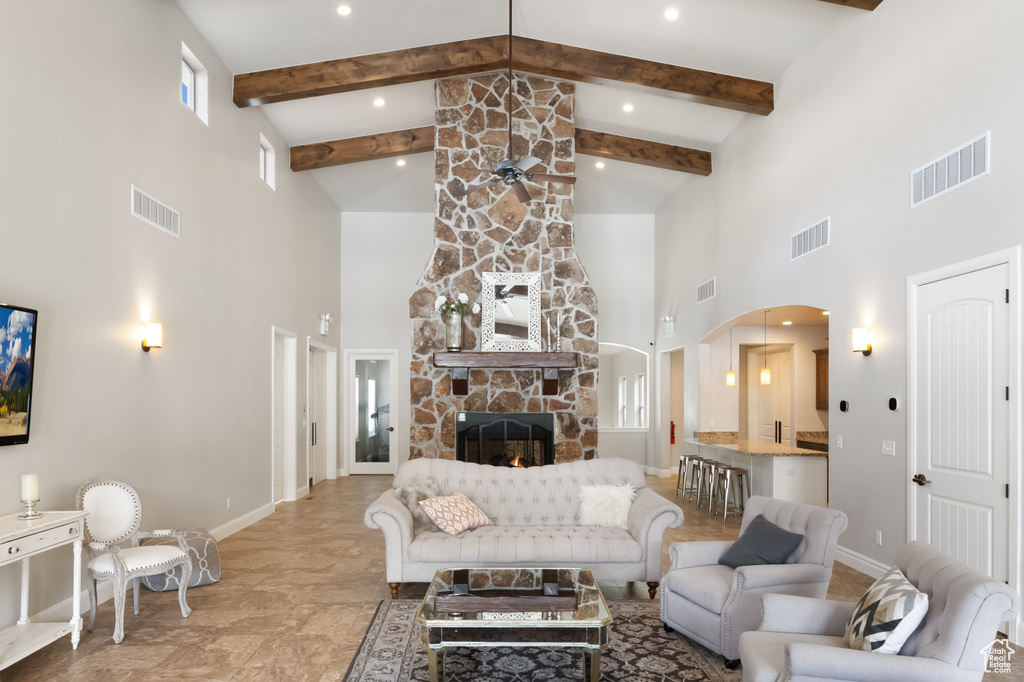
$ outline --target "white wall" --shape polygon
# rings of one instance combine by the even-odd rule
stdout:
[[[0,181],[0,234],[3,244],[0,295],[7,302],[39,309],[31,443],[0,449],[0,513],[19,511],[19,475],[39,474],[42,510],[73,509],[75,489],[88,479],[103,474],[124,479],[139,489],[145,508],[144,528],[218,527],[271,511],[271,400],[272,324],[336,346],[338,337],[317,335],[318,315],[338,312],[338,212],[311,178],[287,170],[287,147],[259,109],[237,109],[231,102],[232,77],[173,2],[59,2],[4,3],[0,32],[0,88],[6,95],[0,114],[5,159]],[[29,611],[35,613],[70,597],[71,555],[69,550],[32,560],[36,577]],[[179,101],[181,42],[186,42],[210,74],[209,127]],[[170,236],[129,215],[130,186],[134,183],[181,212],[181,239]],[[19,569],[0,569],[0,628],[16,619]],[[259,179],[257,166],[260,132],[278,149],[277,188],[274,192]],[[164,326],[163,348],[143,354],[138,333],[146,309]],[[300,368],[297,396],[305,396],[305,371]],[[302,432],[293,434],[299,453],[304,452]]]
[[[397,392],[391,407],[391,456],[399,463],[408,460],[411,342],[409,302],[419,276],[432,254],[434,217],[432,213],[346,213],[341,214],[340,267],[341,315],[341,343],[344,350],[398,350]],[[352,379],[343,367],[343,398]],[[341,454],[344,459],[346,443],[343,436]]]
[[[1024,23],[1024,4],[993,0],[902,0],[885,2],[874,12],[849,12],[830,35],[800,58],[776,84],[777,109],[770,116],[745,119],[715,153],[715,174],[688,184],[657,214],[657,315],[677,314],[676,337],[658,340],[659,350],[696,346],[702,337],[723,322],[750,309],[800,303],[831,310],[830,402],[848,399],[855,409],[830,412],[830,433],[844,435],[845,446],[830,455],[831,505],[850,514],[850,525],[839,544],[881,563],[890,563],[907,536],[907,420],[909,409],[889,412],[886,399],[907,396],[907,276],[1021,243],[1024,207],[1018,198],[1024,167],[1012,161],[1024,155],[1024,127],[1020,123],[1024,89],[1017,86],[1024,53],[1018,30]],[[992,130],[992,174],[911,210],[909,173],[988,130]],[[832,246],[792,263],[788,255],[788,236],[830,214],[832,221]],[[876,340],[869,358],[847,351],[852,327],[870,326]],[[696,285],[717,275],[718,297],[700,306],[693,303]],[[882,439],[897,441],[896,458],[880,455]],[[697,353],[687,353],[686,376],[696,378]],[[688,411],[686,432],[697,427],[697,413]],[[690,380],[686,391],[693,401],[699,386]],[[872,543],[875,529],[883,531],[883,546]],[[667,447],[659,451],[667,464]]]

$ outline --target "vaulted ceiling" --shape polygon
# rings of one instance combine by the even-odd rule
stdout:
[[[652,213],[685,182],[698,182],[713,169],[715,149],[745,116],[764,116],[785,105],[785,94],[772,86],[799,55],[835,30],[840,22],[866,20],[881,0],[558,0],[513,0],[513,54],[516,70],[577,80],[577,213]],[[433,83],[437,77],[502,69],[507,58],[507,0],[176,0],[235,76],[234,102],[239,106],[260,106],[291,148],[292,170],[312,174],[342,211],[433,211]],[[343,3],[352,9],[346,17],[336,11]],[[678,11],[678,19],[665,18],[669,9]]]

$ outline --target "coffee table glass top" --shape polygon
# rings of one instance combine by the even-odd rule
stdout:
[[[559,591],[575,591],[577,607],[573,610],[548,612],[540,609],[536,611],[462,613],[444,613],[434,610],[438,594],[453,591],[453,570],[444,570],[436,573],[415,619],[420,625],[431,627],[460,624],[476,628],[491,627],[507,627],[514,624],[527,625],[532,628],[553,628],[591,626],[607,626],[611,621],[611,615],[596,581],[589,571],[578,569],[556,569]],[[542,590],[542,568],[482,568],[469,570],[469,589],[471,594],[482,596],[493,590],[530,592],[536,594]]]

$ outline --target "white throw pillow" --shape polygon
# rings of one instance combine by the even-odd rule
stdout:
[[[897,654],[922,621],[928,610],[928,595],[919,591],[911,584],[897,567],[893,566],[871,586],[859,602],[847,625],[844,638],[849,648],[880,653]]]
[[[580,524],[590,526],[612,527],[626,529],[631,506],[636,494],[635,488],[629,483],[621,485],[603,485],[581,486],[579,490],[580,508]]]

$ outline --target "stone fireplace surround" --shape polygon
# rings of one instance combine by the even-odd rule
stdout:
[[[503,73],[440,80],[435,87],[435,218],[433,251],[409,301],[412,332],[410,457],[455,458],[455,420],[458,412],[553,413],[555,462],[594,458],[597,454],[598,307],[596,295],[574,249],[572,185],[526,183],[535,200],[525,206],[501,183],[456,200],[455,193],[484,179],[474,169],[491,169],[508,156],[508,133],[505,100],[509,81]],[[480,299],[483,272],[540,272],[542,276],[542,311],[561,311],[560,335],[567,349],[579,354],[576,370],[559,370],[557,395],[543,396],[540,371],[528,369],[470,369],[468,396],[453,396],[450,371],[433,366],[433,353],[444,349],[444,324],[433,308],[438,295],[468,294],[472,303]],[[572,175],[575,170],[574,83],[516,73],[512,152],[516,159],[532,154],[542,161],[536,172]],[[464,350],[479,350],[481,315],[466,315]]]

